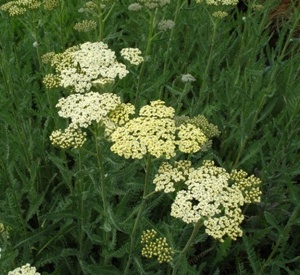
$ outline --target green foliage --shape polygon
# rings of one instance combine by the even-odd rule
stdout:
[[[6,11],[0,10],[1,39],[0,44],[0,214],[0,273],[4,274],[27,263],[34,265],[41,274],[288,274],[296,274],[300,264],[299,249],[300,204],[299,133],[300,126],[299,37],[290,43],[295,25],[293,19],[280,29],[278,41],[274,47],[269,46],[268,17],[272,6],[254,12],[250,10],[243,14],[232,6],[229,16],[223,19],[212,18],[211,8],[204,3],[187,5],[186,1],[175,0],[169,5],[154,10],[128,11],[128,1],[116,1],[93,12],[77,12],[87,1],[61,1],[52,11],[30,10],[22,15],[10,17]],[[66,127],[68,123],[59,117],[55,106],[59,98],[68,94],[60,88],[49,90],[43,85],[43,78],[52,69],[41,62],[41,56],[49,51],[62,52],[72,46],[89,41],[101,41],[118,53],[124,47],[138,47],[142,52],[146,61],[137,67],[129,66],[130,73],[126,78],[116,81],[110,88],[125,101],[133,104],[138,108],[153,100],[162,99],[176,110],[176,115],[194,116],[202,114],[221,131],[220,137],[213,137],[211,148],[207,151],[188,155],[178,153],[176,160],[188,158],[198,165],[204,159],[213,159],[226,170],[242,169],[259,177],[262,182],[262,199],[260,203],[244,207],[243,237],[234,241],[228,238],[222,243],[214,240],[206,234],[203,228],[191,239],[197,225],[185,223],[170,216],[174,193],[157,193],[152,181],[163,159],[133,160],[120,157],[110,151],[111,142],[103,139],[97,126],[93,125],[83,148],[63,150],[52,145],[48,138],[53,130]],[[142,257],[141,233],[148,229],[154,229],[160,237],[165,237],[174,254],[171,263],[159,263],[156,258]],[[97,29],[89,33],[77,33],[72,26],[83,18],[97,21]],[[159,31],[157,25],[160,20],[175,20],[175,28],[166,32]],[[195,82],[185,83],[180,78],[185,74],[192,74]],[[93,1],[99,9],[101,1]],[[299,19],[299,11],[292,16]]]

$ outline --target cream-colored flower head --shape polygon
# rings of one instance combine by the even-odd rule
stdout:
[[[43,6],[45,10],[49,11],[50,10],[51,10],[58,5],[58,1],[56,0],[43,0],[45,1],[37,0],[16,0],[14,1],[10,1],[0,7],[0,10],[6,11],[8,12],[10,16],[16,16],[24,14],[26,11],[31,10],[36,10]]]
[[[234,171],[230,174],[224,169],[220,167],[216,167],[212,161],[204,161],[201,167],[192,171],[188,174],[188,178],[185,182],[186,188],[177,192],[176,197],[171,208],[171,216],[182,219],[185,223],[196,223],[202,219],[206,233],[218,240],[222,241],[226,235],[234,240],[243,234],[240,226],[244,218],[241,207],[245,203],[260,201],[258,199],[259,192],[256,189],[261,180],[254,177],[246,178],[247,174],[242,171]],[[254,190],[252,193],[248,190]]]
[[[176,184],[178,184],[181,182],[185,182],[188,178],[189,174],[194,170],[191,166],[191,161],[182,160],[181,161],[175,162],[173,166],[167,162],[161,163],[163,164],[159,167],[158,172],[155,176],[153,182],[156,186],[155,191],[162,191],[166,193],[173,192],[175,191]]]
[[[97,25],[97,22],[93,20],[82,20],[82,21],[75,24],[73,28],[77,31],[80,32],[88,32],[96,29]]]
[[[128,10],[131,11],[136,12],[134,11],[139,11],[143,8],[142,7],[139,3],[133,3],[128,6]]]
[[[86,139],[86,133],[82,131],[82,130],[78,128],[75,128],[72,126],[67,127],[64,131],[60,129],[58,130],[53,131],[51,135],[50,134],[50,139],[53,145],[59,147],[63,149],[72,148],[80,148],[85,143]]]
[[[225,6],[223,5],[230,6],[236,6],[238,4],[238,0],[206,0],[206,2],[208,5],[221,6]]]
[[[182,82],[193,82],[197,80],[190,74],[183,74],[181,78]]]
[[[71,90],[77,93],[84,93],[90,91],[94,83],[101,80],[102,83],[111,82],[117,77],[122,78],[126,76],[129,72],[124,64],[118,62],[114,51],[110,50],[106,44],[102,42],[86,42],[86,43],[67,49],[64,53],[52,55],[48,55],[47,58],[51,58],[51,64],[55,69],[60,81],[60,86],[66,88],[71,88]]]
[[[86,128],[91,125],[93,121],[100,123],[102,119],[106,118],[110,112],[116,108],[121,102],[120,98],[116,95],[111,93],[107,93],[101,94],[94,92],[90,92],[85,94],[72,94],[65,98],[61,98],[56,106],[58,108],[61,110],[58,112],[59,116],[71,119],[70,125],[75,128],[81,127]]]
[[[121,56],[126,60],[128,60],[131,64],[136,65],[138,65],[144,61],[143,57],[140,55],[142,54],[140,50],[136,48],[123,48],[120,52]]]
[[[193,153],[199,151],[207,139],[201,130],[192,125],[182,125],[178,127],[175,126],[174,114],[175,112],[174,108],[165,106],[163,101],[157,100],[158,101],[153,101],[148,105],[142,107],[139,113],[140,116],[129,121],[124,126],[117,128],[115,132],[111,134],[111,139],[114,143],[111,148],[112,151],[126,158],[133,158],[142,159],[147,153],[158,158],[163,156],[168,159],[175,156],[177,146],[183,153]]]
[[[251,203],[260,202],[261,197],[262,193],[260,189],[261,181],[261,180],[253,175],[252,175],[248,177],[248,175],[245,171],[241,170],[233,170],[230,175],[232,181],[233,179],[234,183],[232,186],[234,188],[238,188],[242,192],[245,199],[245,203]]]
[[[227,17],[229,15],[228,12],[222,11],[216,11],[212,13],[212,16],[218,18],[222,19],[223,18]]]
[[[117,128],[115,132],[112,132],[111,139],[114,143],[111,148],[112,151],[126,158],[132,158],[141,159],[148,153],[158,158],[164,155],[167,159],[175,156],[175,135],[174,135],[176,128],[173,118],[175,109],[165,106],[163,101],[157,100],[159,101],[154,101],[149,105],[142,107],[140,111],[140,117],[129,120],[125,125]]]
[[[159,263],[168,262],[170,262],[173,258],[172,259],[173,250],[172,250],[167,242],[166,238],[155,238],[157,234],[157,233],[153,228],[152,230],[148,230],[144,231],[141,237],[141,243],[145,245],[144,246],[141,253],[143,257],[151,258],[156,257]]]
[[[170,4],[170,0],[138,0],[139,3],[147,8],[152,9],[153,9],[165,6],[165,5]]]
[[[27,264],[17,268],[12,271],[8,272],[8,275],[41,275],[39,274],[41,273],[37,272],[35,267],[31,267],[30,264],[27,263]]]
[[[175,26],[175,22],[171,20],[163,20],[159,22],[158,25],[158,29],[161,31],[165,31],[173,29]]]
[[[220,135],[220,132],[217,126],[211,123],[207,120],[205,116],[201,115],[199,115],[191,118],[187,116],[181,116],[175,117],[176,123],[177,126],[189,124],[191,124],[201,129],[204,134],[210,139],[213,137],[216,137]]]

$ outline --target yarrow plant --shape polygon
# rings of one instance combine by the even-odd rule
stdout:
[[[148,105],[142,107],[139,113],[139,117],[131,119],[123,126],[116,129],[111,135],[111,139],[114,144],[112,145],[111,150],[121,156],[128,158],[133,158],[140,159],[149,154],[158,158],[163,156],[168,159],[176,155],[176,148],[185,153],[191,153],[199,151],[201,147],[207,140],[207,138],[203,132],[198,128],[191,124],[181,125],[176,127],[174,118],[175,110],[171,107],[165,106],[163,101],[157,100],[158,101],[153,101]]]
[[[176,162],[173,166],[167,163],[163,163],[159,169],[158,173],[155,177],[153,182],[156,186],[156,191],[162,191],[166,193],[173,192],[177,189],[176,196],[171,208],[171,216],[182,219],[186,223],[203,223],[206,228],[205,230],[207,234],[222,242],[223,242],[226,235],[235,241],[237,237],[242,236],[242,231],[240,225],[244,219],[241,207],[246,203],[251,203],[260,202],[261,193],[260,188],[261,181],[252,175],[249,178],[246,172],[242,171],[233,170],[232,173],[227,173],[225,169],[220,167],[215,166],[213,161],[206,160],[201,167],[195,169],[191,166],[191,162],[183,161]],[[179,185],[178,183],[183,183],[184,187]]]
[[[6,11],[8,12],[10,16],[16,16],[21,15],[31,10],[36,10],[42,7],[47,11],[51,10],[56,7],[59,3],[58,0],[42,0],[44,1],[36,0],[25,0],[27,1],[21,0],[16,0],[14,1],[10,1],[0,7],[1,10]]]
[[[43,56],[42,59],[44,63],[49,63],[55,70],[55,74],[49,74],[44,77],[44,84],[49,88],[59,86],[65,88],[69,88],[71,92],[78,93],[84,93],[89,92],[92,88],[94,83],[101,83],[103,84],[110,83],[118,77],[121,79],[125,77],[129,72],[124,64],[118,62],[114,51],[108,49],[108,45],[102,42],[87,42],[80,45],[69,48],[63,53],[56,54],[54,53],[48,53]],[[143,61],[141,57],[139,57],[140,51],[137,49],[133,49],[125,51],[124,49],[123,54],[134,64],[138,64]]]

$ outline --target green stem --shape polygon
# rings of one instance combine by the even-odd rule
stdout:
[[[105,176],[102,153],[101,154],[99,143],[100,134],[99,132],[100,128],[97,128],[95,133],[94,134],[95,143],[97,160],[98,165],[100,173],[100,192],[102,200],[104,222],[107,222],[108,204],[106,191],[105,180]],[[109,234],[110,233],[105,230],[103,230],[103,238],[105,246],[105,248],[109,248]],[[109,258],[107,257],[105,251],[104,254],[104,264],[108,264],[109,262]]]
[[[154,26],[157,10],[156,8],[155,12],[150,12],[149,24],[147,42],[146,47],[144,55],[144,61],[141,66],[138,78],[138,81],[136,89],[135,99],[134,104],[136,108],[139,97],[140,93],[140,88],[145,68],[146,58],[147,60],[149,53],[150,55],[152,41],[153,39]]]
[[[165,58],[164,63],[162,75],[166,75],[165,74],[169,65],[170,56],[169,54],[171,47],[171,43],[173,43],[173,39],[178,19],[179,12],[180,10],[186,2],[185,0],[184,1],[180,0],[177,0],[176,9],[175,8],[174,19],[175,27],[171,30],[165,54]],[[163,86],[160,88],[159,97],[160,100],[162,98]]]
[[[188,251],[193,243],[195,238],[197,235],[199,231],[199,230],[203,224],[202,220],[199,220],[194,226],[194,227],[193,231],[190,237],[182,251],[181,251],[177,260],[174,266],[173,270],[172,275],[175,275],[177,272],[179,265],[183,262],[181,261],[185,260],[187,251]]]
[[[79,259],[81,260],[83,255],[84,233],[83,227],[85,223],[84,206],[83,195],[84,187],[83,189],[82,173],[82,155],[80,150],[79,149],[78,166],[78,171],[79,175],[77,183],[78,187],[78,190],[79,194],[77,194],[79,199],[78,201],[79,209],[79,220],[78,224],[79,240]]]
[[[148,187],[150,175],[151,163],[151,157],[149,154],[146,165],[146,170],[144,186],[143,194],[143,198],[138,211],[130,237],[130,243],[129,256],[124,273],[125,275],[129,273],[130,266],[132,261],[132,256],[136,241],[136,232],[140,223],[140,221],[145,204],[148,191]]]

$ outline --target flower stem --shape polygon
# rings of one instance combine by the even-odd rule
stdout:
[[[153,38],[154,26],[157,9],[156,8],[155,12],[151,12],[150,15],[148,33],[147,42],[145,51],[144,56],[144,62],[142,62],[141,68],[139,73],[137,87],[136,86],[135,102],[134,104],[136,108],[137,106],[137,102],[139,98],[140,93],[140,89],[143,73],[144,75],[145,66],[146,58],[147,60],[149,53],[150,55],[151,46]]]
[[[202,220],[199,220],[194,226],[193,232],[192,233],[190,237],[182,251],[181,251],[173,269],[172,275],[175,275],[177,272],[179,266],[184,259],[185,261],[187,251],[188,251],[193,243],[193,242],[199,231],[199,230],[203,224]]]
[[[149,154],[146,165],[146,170],[144,186],[143,194],[143,198],[138,211],[137,216],[135,220],[131,235],[130,236],[130,245],[129,256],[124,273],[124,274],[128,274],[129,272],[130,267],[132,259],[132,254],[135,246],[136,236],[136,232],[138,228],[140,221],[141,216],[144,209],[145,204],[148,191],[148,186],[150,174],[151,162],[151,157]]]
[[[99,141],[100,134],[99,133],[99,127],[97,127],[96,131],[94,134],[96,151],[97,161],[100,173],[100,192],[102,200],[103,209],[103,213],[104,223],[107,220],[108,206],[106,190],[105,181],[105,177],[103,161],[102,154],[100,150]],[[103,247],[108,248],[109,246],[109,234],[110,233],[105,230],[103,230],[103,238],[105,246]],[[107,256],[105,255],[106,253],[104,251],[104,264],[108,264],[109,260]]]

